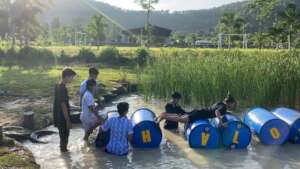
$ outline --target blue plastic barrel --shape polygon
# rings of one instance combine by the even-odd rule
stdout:
[[[255,132],[255,133],[259,138],[261,143],[267,145],[280,145],[284,143],[287,139],[289,134],[289,127],[287,123],[280,119],[270,112],[262,108],[254,108],[245,114],[244,118],[244,122],[249,126],[251,130]]]
[[[191,148],[204,148],[211,149],[218,148],[220,144],[220,135],[218,129],[214,127],[206,120],[200,120],[193,123],[187,125],[186,128],[185,134],[187,141],[188,141]]]
[[[279,109],[275,109],[272,113],[279,118],[284,121],[290,126],[289,141],[299,144],[300,142],[300,113],[295,110],[287,108],[277,108]]]
[[[220,132],[221,136],[221,140],[224,147],[234,149],[240,149],[247,148],[251,141],[252,135],[250,128],[244,123],[240,120],[240,118],[234,115],[233,115],[228,114],[223,116],[222,120],[226,125],[225,127],[221,126],[220,128],[220,121],[216,118],[211,121],[211,124],[215,127],[219,127]]]
[[[154,148],[159,147],[162,139],[162,132],[159,126],[155,121],[156,116],[155,115],[152,111],[146,108],[143,108],[138,110],[132,114],[131,118],[133,125],[133,139],[132,143],[134,147],[141,148]]]

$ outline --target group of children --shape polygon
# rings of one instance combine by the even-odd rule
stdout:
[[[95,97],[98,90],[96,81],[99,74],[99,71],[95,68],[89,68],[89,77],[87,80],[83,81],[80,87],[80,104],[82,111],[80,117],[85,133],[83,140],[88,141],[90,134],[99,126],[99,132],[109,132],[109,141],[105,148],[105,152],[120,155],[126,155],[129,150],[129,142],[132,140],[133,130],[132,122],[126,117],[129,109],[129,104],[125,102],[119,103],[117,106],[118,116],[109,118],[106,120],[98,114],[100,107],[97,105]],[[165,106],[165,112],[160,114],[158,118],[158,124],[161,120],[165,120],[164,128],[168,130],[178,129],[178,122],[183,123],[192,123],[198,120],[218,117],[222,123],[221,117],[231,111],[235,110],[236,102],[234,98],[229,94],[223,101],[206,108],[189,112],[184,111],[179,104],[182,97],[180,93],[176,92],[172,94],[172,101]],[[70,119],[70,108],[68,91],[66,85],[72,81],[76,75],[75,71],[69,68],[65,68],[62,72],[62,79],[59,83],[55,85],[55,92],[53,108],[54,124],[59,129],[60,143],[60,149],[62,153],[68,151],[67,147],[70,130],[73,127]]]
[[[80,118],[85,132],[83,140],[88,141],[90,134],[100,125],[99,132],[105,132],[110,131],[110,136],[109,141],[105,148],[106,152],[118,155],[124,155],[128,153],[129,149],[129,143],[132,137],[133,132],[132,125],[131,121],[127,118],[127,114],[129,109],[129,104],[124,102],[118,104],[117,107],[118,113],[118,117],[113,117],[106,120],[98,114],[100,108],[95,98],[97,91],[98,91],[96,79],[97,79],[99,72],[96,68],[89,68],[89,78],[81,83],[80,90],[80,104],[82,112],[81,111]],[[53,108],[54,125],[58,128],[59,132],[60,140],[60,148],[61,152],[66,152],[68,151],[67,147],[70,130],[72,128],[72,124],[70,118],[70,108],[68,91],[66,85],[72,82],[72,81],[76,75],[75,71],[69,68],[65,68],[62,72],[62,78],[59,83],[55,85],[55,92]]]

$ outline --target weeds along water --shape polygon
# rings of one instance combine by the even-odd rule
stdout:
[[[185,103],[196,106],[203,105],[208,105],[223,98],[229,90],[238,100],[248,106],[260,105],[261,106],[277,106],[282,105],[294,107],[299,106],[300,86],[300,52],[295,50],[291,51],[263,50],[198,50],[188,49],[184,50],[172,49],[163,49],[158,53],[149,62],[140,77],[141,91],[145,94],[146,98],[155,97],[164,99],[169,98],[172,91],[178,91],[183,93]]]

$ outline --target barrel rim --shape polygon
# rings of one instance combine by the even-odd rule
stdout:
[[[139,109],[138,109],[132,113],[131,117],[129,118],[133,119],[132,118],[135,114],[137,112],[141,110],[147,110],[153,114],[154,118],[156,118],[156,115],[151,109],[147,108],[141,108]]]
[[[271,113],[271,111],[267,108],[263,106],[257,106],[250,108],[243,114],[243,119],[242,117],[243,121],[244,123],[245,121],[245,119],[252,110],[257,109],[263,109]]]
[[[247,114],[253,110],[256,109],[262,109],[267,111],[270,112],[270,111],[267,107],[261,106],[254,106],[256,107],[252,107],[248,109],[245,113],[246,114]]]
[[[277,108],[276,108],[271,111],[273,114],[277,112],[279,111],[277,110],[283,109],[297,113],[299,113],[300,116],[300,111],[297,110],[297,109],[285,107],[279,107]],[[300,117],[299,116],[299,118],[300,118]]]
[[[266,145],[270,145],[268,144],[263,143],[261,139],[260,138],[262,138],[262,134],[261,136],[262,132],[260,132],[264,129],[267,124],[273,121],[280,121],[285,124],[288,128],[288,132],[284,140],[285,141],[281,141],[283,142],[278,145],[280,145],[286,142],[288,139],[290,132],[290,125],[286,123],[286,122],[282,120],[277,117],[276,119],[272,119],[266,122],[261,128],[258,134],[260,141],[262,143]]]

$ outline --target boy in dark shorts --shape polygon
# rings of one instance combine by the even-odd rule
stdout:
[[[57,84],[55,86],[54,100],[53,109],[53,114],[54,126],[58,128],[59,132],[60,140],[60,148],[61,152],[65,152],[68,151],[67,147],[69,134],[71,127],[72,129],[72,124],[70,118],[70,108],[68,91],[66,87],[66,85],[72,82],[74,77],[76,76],[76,74],[73,70],[69,68],[65,68],[62,72],[62,77],[61,81]]]
[[[199,120],[213,118],[217,117],[220,121],[222,125],[222,116],[229,113],[226,111],[229,110],[234,111],[236,108],[236,102],[234,98],[229,94],[228,95],[222,102],[219,102],[209,107],[203,109],[197,110],[192,110],[194,111],[188,113],[185,115],[181,116],[174,114],[166,113],[162,113],[160,116],[160,118],[170,121],[185,123],[192,123]]]
[[[170,103],[166,104],[165,109],[166,113],[173,114],[181,116],[187,113],[183,110],[179,103],[182,97],[180,93],[176,92],[175,91],[172,95],[172,101]],[[164,128],[169,130],[173,130],[178,128],[178,122],[175,122],[166,120],[164,126]]]

